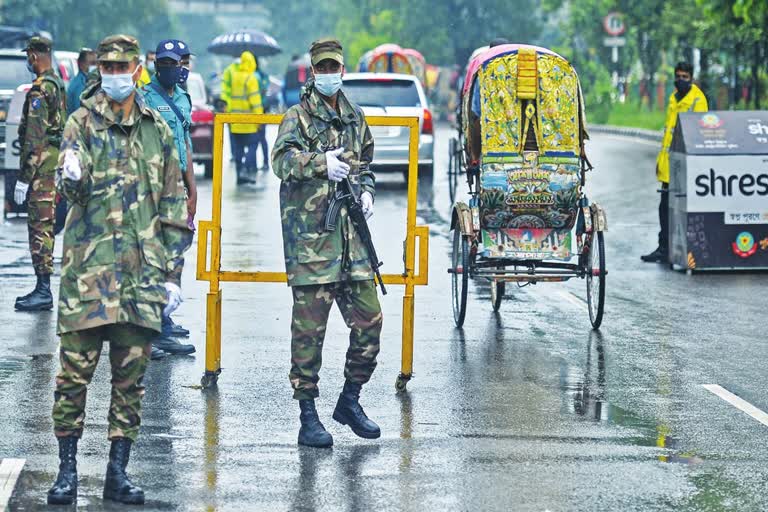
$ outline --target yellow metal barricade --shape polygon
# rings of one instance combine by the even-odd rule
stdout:
[[[285,272],[247,272],[221,269],[221,220],[224,125],[239,123],[277,125],[282,121],[282,115],[259,114],[216,114],[214,122],[213,147],[213,163],[212,220],[199,222],[197,264],[197,279],[210,282],[206,303],[206,370],[201,382],[203,388],[214,386],[221,371],[221,321],[222,297],[221,282],[266,282],[271,283],[288,282]],[[419,125],[417,117],[396,117],[370,116],[365,118],[370,126],[401,126],[410,130],[409,143],[408,198],[403,272],[399,274],[383,274],[384,284],[405,286],[403,303],[401,371],[396,380],[397,391],[403,391],[413,374],[414,302],[415,286],[428,284],[429,227],[416,225],[418,174],[418,155]],[[416,263],[416,253],[418,241],[418,267]]]

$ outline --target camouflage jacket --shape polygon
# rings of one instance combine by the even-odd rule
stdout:
[[[179,284],[184,252],[192,242],[192,233],[187,226],[187,211],[178,155],[171,130],[158,113],[146,106],[139,94],[127,120],[113,112],[103,90],[82,100],[81,107],[72,114],[66,123],[59,161],[58,188],[70,203],[65,229],[59,303],[58,332],[63,333],[116,323],[130,323],[160,331],[162,309],[166,301],[165,281]],[[63,178],[61,167],[69,151],[74,151],[84,175],[78,182]]]
[[[347,214],[346,208],[341,209],[336,230],[332,232],[324,232],[324,220],[329,203],[337,184],[328,180],[325,150],[330,147],[345,147],[341,159],[350,165],[350,180],[357,193],[367,191],[374,195],[375,177],[369,166],[373,156],[374,144],[373,138],[360,108],[354,105],[340,91],[338,98],[338,113],[332,110],[309,83],[301,102],[288,110],[281,124],[272,154],[274,172],[281,179],[280,196],[284,254],[289,286],[324,284],[347,280],[368,280],[373,278],[366,251]]]
[[[21,142],[20,169],[19,180],[28,184],[34,179],[37,172],[46,169],[53,172],[66,117],[66,94],[63,82],[52,70],[48,70],[38,77],[33,83],[31,89],[27,92],[19,128],[19,138]],[[51,165],[45,165],[47,161],[52,159]]]

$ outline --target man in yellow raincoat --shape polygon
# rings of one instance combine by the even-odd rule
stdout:
[[[241,54],[239,67],[230,73],[229,92],[227,100],[227,113],[249,113],[258,114],[263,113],[263,108],[258,79],[255,74],[256,66],[255,58],[252,53],[245,51]],[[230,125],[233,145],[232,149],[237,173],[237,183],[240,184],[254,181],[252,177],[256,172],[255,135],[259,128],[258,124],[251,123],[243,124]]]
[[[673,135],[679,113],[690,112],[708,112],[707,100],[704,94],[693,82],[693,67],[688,62],[679,62],[675,68],[675,90],[670,97],[666,117],[662,147],[657,157],[656,168],[656,175],[661,184],[659,211],[660,230],[658,237],[658,247],[651,253],[641,256],[642,261],[664,263],[668,262],[669,236],[669,200],[668,196],[669,178],[669,153]]]

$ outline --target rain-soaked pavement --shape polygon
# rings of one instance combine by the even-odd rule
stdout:
[[[184,280],[185,299],[176,320],[191,329],[198,354],[152,362],[148,374],[142,433],[128,470],[148,495],[146,510],[551,510],[768,510],[768,428],[704,389],[701,384],[717,384],[766,411],[766,274],[710,274],[690,276],[640,262],[638,255],[653,248],[656,234],[655,143],[595,135],[587,148],[598,171],[590,176],[589,194],[607,208],[610,229],[606,238],[608,269],[606,318],[600,332],[590,331],[583,281],[512,289],[497,315],[492,312],[488,286],[471,285],[467,321],[462,331],[453,327],[450,299],[448,221],[450,212],[446,178],[448,127],[438,130],[435,180],[419,183],[419,223],[430,225],[430,285],[416,288],[415,374],[406,394],[395,394],[394,383],[400,367],[401,289],[393,285],[382,301],[385,318],[380,366],[361,397],[368,412],[383,428],[381,440],[363,441],[330,419],[342,378],[347,329],[334,311],[326,340],[318,411],[336,440],[332,451],[297,448],[298,411],[288,383],[290,292],[283,284],[224,284],[223,370],[217,391],[203,392],[197,387],[204,367],[204,283],[194,281],[195,251],[189,251]],[[54,478],[57,461],[50,416],[56,363],[55,315],[13,313],[13,300],[33,283],[23,222],[10,221],[0,231],[0,397],[0,457],[27,459],[9,509],[33,510],[45,507],[45,491]],[[229,170],[224,188],[223,269],[282,270],[276,178],[265,174],[259,186],[237,190]],[[103,359],[88,393],[87,424],[79,455],[80,488],[79,509],[115,510],[100,499],[107,454],[106,417],[109,395],[109,370]],[[400,175],[381,176],[372,228],[387,273],[401,272],[406,196]],[[202,183],[198,219],[210,218],[210,183]]]

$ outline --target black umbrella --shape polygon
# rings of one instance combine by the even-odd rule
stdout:
[[[276,40],[271,36],[260,31],[248,29],[242,29],[236,31],[220,35],[213,39],[208,47],[208,51],[215,54],[237,57],[244,51],[250,51],[256,57],[264,57],[277,54],[282,51]]]

